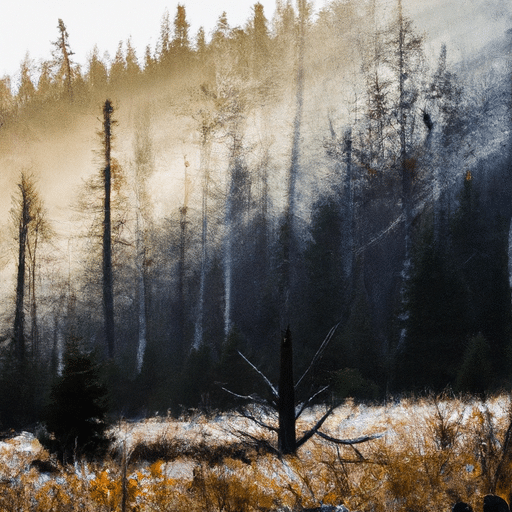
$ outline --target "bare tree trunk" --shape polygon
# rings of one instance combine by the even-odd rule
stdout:
[[[226,232],[224,242],[224,254],[223,258],[224,268],[224,335],[227,339],[231,324],[231,310],[232,288],[232,256],[233,230],[232,207],[233,209],[232,200],[233,202],[232,192],[228,192],[226,208]]]
[[[282,455],[293,454],[296,452],[295,411],[295,396],[293,374],[293,355],[292,338],[289,326],[281,338],[280,360],[278,410],[279,423],[278,438],[278,450]]]
[[[24,332],[25,318],[24,307],[26,256],[26,244],[28,227],[28,223],[24,223],[29,212],[25,212],[25,206],[24,204],[23,219],[19,227],[19,244],[18,263],[17,276],[16,299],[16,306],[14,324],[14,339],[16,356],[19,362],[23,362],[25,355],[25,337]]]
[[[104,319],[105,332],[108,354],[109,359],[114,359],[115,347],[114,314],[113,279],[112,262],[111,208],[111,183],[112,179],[111,166],[111,133],[112,123],[111,116],[114,110],[110,100],[106,100],[103,110],[104,118],[104,143],[105,155],[104,182],[104,189],[105,193],[104,200],[103,244],[103,297]]]
[[[188,208],[186,205],[186,197],[185,199],[185,203],[180,209],[180,241],[179,260],[178,283],[178,291],[179,309],[178,313],[179,331],[179,337],[178,356],[180,360],[183,355],[183,350],[185,345],[186,325],[185,318],[186,314],[185,299],[186,301],[185,286],[186,260],[187,221],[187,214]],[[185,175],[185,189],[187,179]]]
[[[207,248],[208,220],[208,200],[210,180],[209,175],[209,168],[211,148],[211,134],[214,127],[203,120],[202,130],[201,151],[202,189],[201,232],[201,262],[198,307],[197,318],[195,323],[195,327],[193,348],[198,350],[203,341],[203,329],[204,303],[206,284],[207,259],[208,255]]]
[[[19,203],[20,211],[15,213],[18,226],[18,241],[19,245],[16,294],[15,317],[13,330],[16,358],[21,363],[25,360],[26,346],[26,342],[24,330],[25,324],[24,298],[25,294],[26,259],[29,225],[32,220],[31,204],[34,200],[34,190],[31,181],[22,173],[21,180],[18,186],[20,191],[20,201]]]
[[[142,215],[140,210],[141,206],[139,201],[137,212],[137,256],[138,278],[138,315],[139,319],[138,326],[137,368],[137,373],[141,373],[146,348],[147,338],[146,303],[146,285],[145,280],[146,252],[143,237],[144,228]]]
[[[347,280],[351,279],[353,271],[354,261],[354,198],[352,182],[352,138],[351,129],[348,129],[344,136],[346,164],[344,190],[344,206],[346,213],[344,233],[344,250],[345,254],[344,269],[345,276]]]
[[[286,322],[290,318],[290,297],[293,278],[293,267],[296,249],[294,228],[296,211],[296,185],[299,169],[300,144],[304,94],[304,68],[305,12],[306,7],[305,0],[299,0],[299,19],[298,52],[296,83],[295,112],[290,163],[288,174],[288,186],[287,197],[284,215],[283,238],[283,261],[282,272],[283,276],[282,303],[283,312]]]

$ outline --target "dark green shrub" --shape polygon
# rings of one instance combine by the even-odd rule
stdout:
[[[44,416],[44,423],[47,430],[50,435],[42,441],[50,451],[56,454],[64,463],[72,457],[92,459],[103,455],[107,449],[110,443],[107,433],[108,424],[106,420],[107,406],[107,389],[100,381],[99,371],[91,355],[82,353],[75,347],[70,347],[67,352],[63,372],[52,387],[49,403]]]

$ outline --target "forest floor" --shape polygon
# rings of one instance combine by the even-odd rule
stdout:
[[[237,414],[191,414],[186,418],[157,417],[135,422],[120,421],[111,429],[115,439],[110,457],[100,463],[77,461],[72,465],[62,467],[44,450],[34,435],[26,432],[0,443],[0,510],[42,511],[59,510],[113,511],[117,510],[148,511],[185,510],[196,511],[292,511],[328,505],[344,505],[350,510],[372,511],[447,510],[457,501],[467,501],[477,511],[484,495],[494,492],[509,501],[512,481],[512,460],[504,451],[504,442],[510,419],[510,401],[508,396],[501,395],[485,399],[435,397],[394,401],[382,405],[355,404],[349,401],[337,409],[323,426],[322,431],[335,438],[352,439],[367,435],[381,434],[380,438],[352,446],[335,445],[315,436],[299,450],[297,456],[278,457],[262,448],[262,441],[275,442],[274,433]],[[326,409],[319,406],[306,411],[296,427],[301,432],[310,428]],[[252,413],[267,424],[273,421],[255,408]]]

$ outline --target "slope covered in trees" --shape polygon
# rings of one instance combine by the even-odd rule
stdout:
[[[173,20],[164,13],[157,46],[138,56],[129,39],[120,43],[115,57],[107,63],[94,48],[87,63],[73,61],[72,36],[59,19],[53,56],[36,69],[28,57],[21,63],[19,87],[11,90],[8,76],[0,84],[0,143],[1,187],[13,195],[13,225],[4,209],[2,274],[4,284],[0,318],[2,379],[1,427],[36,420],[54,380],[63,373],[67,339],[81,339],[80,351],[100,353],[115,413],[131,414],[199,407],[231,407],[235,402],[221,387],[246,395],[260,391],[237,351],[244,353],[272,379],[278,372],[277,350],[281,332],[289,326],[294,338],[296,373],[302,373],[331,327],[340,323],[335,335],[309,378],[309,387],[330,384],[336,397],[382,398],[386,393],[445,389],[480,392],[511,384],[512,320],[509,276],[509,237],[512,203],[510,140],[510,31],[462,62],[454,62],[449,44],[439,44],[417,29],[404,0],[386,9],[380,3],[333,0],[314,17],[307,2],[279,2],[272,21],[256,3],[244,27],[232,27],[223,12],[211,37],[190,34],[185,6],[179,5]],[[21,381],[33,412],[8,415],[13,380]],[[483,383],[474,367],[479,360],[492,369]],[[24,190],[35,199],[25,206]]]

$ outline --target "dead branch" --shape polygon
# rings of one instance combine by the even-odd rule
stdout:
[[[276,399],[279,397],[278,391],[266,376],[253,364],[239,351],[238,350],[238,354],[260,375],[270,388],[272,392],[272,393]]]
[[[254,416],[250,414],[245,410],[242,410],[241,413],[242,417],[243,417],[252,421],[258,425],[266,429],[274,432],[278,432],[278,428],[271,425],[269,425],[260,420]]]
[[[307,431],[303,434],[302,438],[297,441],[296,445],[297,449],[303,444],[309,440],[312,436],[316,434],[321,427],[325,421],[332,413],[336,407],[330,407],[327,412],[323,415],[313,428]]]
[[[271,443],[264,439],[258,438],[244,431],[238,430],[237,432],[241,438],[248,438],[254,444],[250,445],[257,449],[262,448],[268,451],[268,453],[272,453],[275,455],[280,456],[279,452]]]
[[[334,326],[332,327],[324,340],[315,354],[306,370],[300,378],[295,385],[295,389],[297,389],[301,382],[305,377],[314,365],[322,355],[333,336],[336,330],[341,322],[339,322]]]
[[[384,435],[383,433],[371,435],[362,436],[358,438],[352,439],[340,439],[332,437],[324,433],[317,430],[315,433],[324,439],[330,442],[341,445],[353,445],[362,443],[370,441],[376,439],[380,438]]]
[[[270,407],[270,405],[267,400],[264,399],[255,394],[247,395],[241,395],[221,386],[221,389],[231,395],[235,397],[240,399],[249,400],[255,403],[256,403]]]
[[[327,390],[330,386],[326,385],[328,386],[326,386],[322,388],[310,397],[304,402],[300,405],[295,417],[296,417],[297,420],[311,402],[319,395],[323,392]]]

